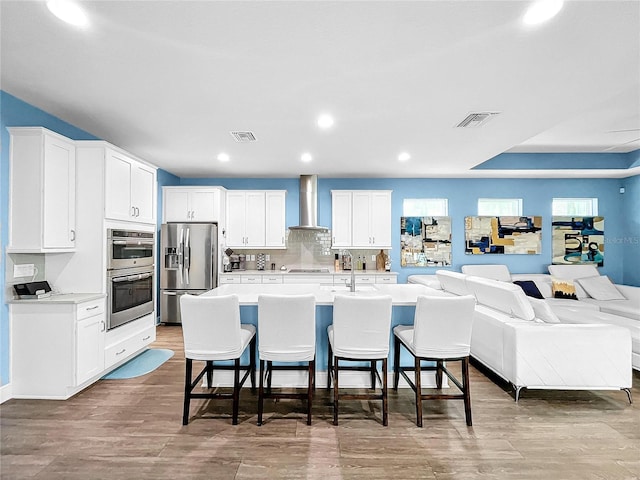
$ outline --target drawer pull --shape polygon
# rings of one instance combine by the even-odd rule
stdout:
[[[86,311],[89,311],[94,310],[100,307],[98,306],[100,305],[94,305],[96,306],[88,307],[87,306]]]
[[[120,352],[116,352],[116,354],[114,355],[118,356],[126,352],[126,348],[123,348]]]
[[[145,337],[141,340],[145,341],[150,339],[152,337],[149,335]]]

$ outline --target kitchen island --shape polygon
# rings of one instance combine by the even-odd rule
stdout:
[[[421,285],[413,284],[364,284],[360,285],[356,284],[356,292],[350,292],[348,287],[338,286],[326,286],[318,284],[249,284],[239,285],[227,284],[206,292],[202,296],[217,296],[234,294],[239,296],[242,323],[258,324],[258,295],[263,294],[292,295],[297,294],[313,294],[316,299],[316,349],[317,383],[319,387],[326,385],[327,374],[326,370],[328,349],[327,342],[327,327],[333,322],[333,302],[336,295],[362,296],[391,295],[393,307],[392,316],[392,327],[401,324],[412,324],[418,295],[431,295],[442,296],[443,292]],[[274,379],[274,386],[283,386],[306,387],[306,377],[299,372],[292,371],[279,373]],[[364,388],[368,385],[369,377],[367,372],[349,372],[341,381],[342,387]],[[230,372],[219,372],[219,378],[213,380],[216,385],[232,385]],[[393,333],[390,338],[389,370],[393,372]],[[423,382],[424,386],[435,385],[434,375],[425,373]],[[404,351],[401,360],[404,365],[414,360]],[[248,361],[248,353],[245,353],[244,361]],[[400,386],[406,386],[402,378]],[[227,379],[224,374],[230,373]]]

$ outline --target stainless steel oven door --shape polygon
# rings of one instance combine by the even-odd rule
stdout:
[[[108,310],[107,329],[110,330],[153,312],[154,308],[153,290],[154,286],[154,267],[150,267],[116,270],[108,271],[107,276],[108,300]]]
[[[130,231],[110,229],[107,236],[108,264],[108,269],[117,269],[149,266],[154,264],[154,257],[155,241],[153,232],[146,232]]]

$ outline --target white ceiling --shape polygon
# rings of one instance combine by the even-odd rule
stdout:
[[[468,170],[502,152],[627,152],[640,149],[640,1],[566,1],[559,15],[543,26],[524,28],[521,19],[529,1],[267,1],[82,1],[91,21],[89,29],[72,28],[51,15],[43,1],[1,1],[1,89],[179,176],[184,177],[295,177],[302,173],[316,173],[325,177],[386,177],[495,176],[495,172]],[[482,127],[471,129],[454,128],[470,111],[502,112]],[[314,121],[321,112],[332,112],[337,122],[329,131],[319,130]],[[594,170],[566,174],[583,176],[628,176],[632,171]],[[229,131],[251,130],[258,139],[253,143],[236,143]],[[396,159],[401,150],[411,153],[412,159],[402,164]],[[311,163],[302,164],[299,156],[307,150],[315,157]],[[231,162],[216,161],[218,152],[229,153]],[[559,175],[555,172],[535,172],[535,176]]]

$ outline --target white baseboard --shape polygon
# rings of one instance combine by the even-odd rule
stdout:
[[[0,389],[0,404],[4,403],[6,401],[11,399],[12,397],[12,390],[11,383],[1,386]]]
[[[277,388],[285,387],[296,388],[307,388],[307,373],[303,371],[284,371],[274,371],[272,379],[272,387]],[[340,373],[339,384],[340,388],[370,388],[370,376],[368,372],[352,371],[345,371]],[[214,372],[212,383],[214,387],[231,387],[233,384],[233,371],[223,370]],[[435,372],[423,372],[421,378],[422,388],[436,388],[435,376]],[[316,388],[324,388],[327,384],[327,371],[318,371],[316,374]],[[399,388],[410,388],[402,376],[399,381]],[[388,375],[388,386],[393,387],[393,375],[390,371]],[[443,382],[443,388],[448,387],[447,379],[444,375]],[[244,385],[245,389],[250,387],[250,382],[248,378]],[[256,386],[259,386],[259,371],[257,371]],[[206,388],[206,379],[203,378],[203,382],[202,386]]]

